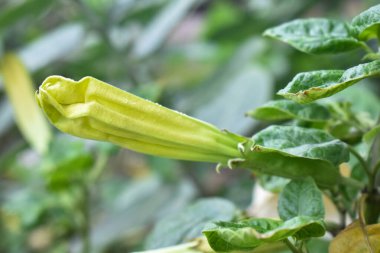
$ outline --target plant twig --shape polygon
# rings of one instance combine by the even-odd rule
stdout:
[[[364,159],[353,147],[349,146],[348,146],[350,153],[355,156],[358,160],[363,169],[367,175],[369,182],[370,182],[372,178],[372,174],[369,168],[369,167]]]
[[[373,185],[375,185],[375,183],[374,183],[376,179],[378,172],[379,174],[380,168],[380,160],[379,160],[374,167],[372,171]]]
[[[363,194],[360,199],[359,202],[359,219],[360,227],[363,233],[364,238],[366,243],[366,245],[370,253],[374,253],[374,252],[369,239],[369,236],[366,229],[366,222],[364,216],[364,203],[367,197],[367,194]]]
[[[81,210],[83,217],[83,223],[81,227],[82,250],[82,253],[90,253],[91,251],[90,230],[91,230],[90,211],[90,206],[89,208],[90,202],[90,191],[87,185],[86,184],[82,186],[83,201],[81,205]]]
[[[289,240],[290,239],[284,239],[283,241],[287,246],[293,253],[303,253],[299,251]]]
[[[364,188],[365,186],[365,184],[357,180],[351,178],[345,177],[341,177],[341,182],[342,184],[356,189],[360,189],[360,190]]]
[[[376,54],[376,52],[364,42],[361,42],[360,44],[363,49],[369,54]]]

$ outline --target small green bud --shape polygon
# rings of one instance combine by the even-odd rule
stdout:
[[[129,149],[148,154],[184,160],[225,163],[230,159],[241,157],[241,153],[238,149],[238,144],[247,140],[245,137],[222,131],[212,125],[141,98],[91,77],[86,77],[78,81],[74,81],[60,76],[50,76],[43,83],[36,94],[37,101],[52,124],[62,131],[79,137],[110,142]]]

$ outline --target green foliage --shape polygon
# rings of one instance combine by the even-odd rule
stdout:
[[[271,126],[256,134],[252,138],[254,144],[250,144],[245,149],[245,160],[238,159],[230,160],[230,166],[235,167],[247,167],[261,173],[293,179],[302,178],[306,176],[312,177],[319,186],[326,188],[332,187],[336,184],[340,182],[341,178],[338,170],[336,166],[343,162],[348,161],[349,157],[348,149],[346,144],[336,139],[324,131],[316,129],[311,129],[292,126]]]
[[[345,250],[375,252],[380,212],[379,182],[380,164],[379,123],[380,103],[376,82],[380,72],[379,34],[380,26],[380,4],[360,12],[370,1],[359,4],[336,1],[293,0],[205,1],[132,0],[22,1],[6,0],[0,3],[0,58],[13,50],[25,67],[27,76],[39,83],[48,76],[60,74],[75,80],[91,76],[168,107],[108,92],[115,87],[97,88],[95,93],[78,92],[61,83],[64,89],[55,93],[49,86],[43,101],[45,108],[58,108],[51,117],[63,116],[66,132],[102,131],[102,140],[131,147],[131,143],[145,144],[139,151],[147,153],[160,148],[158,144],[170,147],[169,157],[177,159],[181,151],[190,152],[184,157],[194,161],[200,151],[204,157],[198,161],[220,162],[218,167],[243,168],[248,170],[223,170],[218,176],[207,164],[176,161],[149,157],[121,150],[110,144],[73,139],[55,132],[45,154],[36,154],[35,148],[27,144],[16,128],[24,125],[37,140],[42,128],[33,129],[30,111],[24,108],[23,91],[38,89],[31,81],[26,87],[17,86],[20,75],[10,74],[12,81],[0,72],[0,235],[0,252],[80,252],[85,253],[133,252],[148,249],[154,252],[207,253],[232,251],[312,253]],[[248,201],[262,196],[251,196],[251,188],[254,184],[279,195],[278,213],[281,220],[267,217],[249,217]],[[328,197],[340,214],[333,222],[329,220],[331,208],[323,205]],[[359,14],[350,21],[338,18],[355,9]],[[14,123],[11,107],[21,115],[24,124]],[[303,54],[261,36],[263,31],[265,36],[288,44]],[[64,98],[70,100],[79,95],[84,96],[82,101],[55,103]],[[70,125],[72,112],[84,124]],[[275,86],[283,98],[271,101]],[[348,215],[351,220],[361,219],[351,227],[344,223]],[[117,98],[125,107],[121,110],[114,111]],[[17,102],[10,106],[9,99],[16,96]],[[328,232],[327,240],[315,239]],[[157,109],[147,113],[147,104]],[[317,13],[327,18],[311,18]],[[15,90],[14,95],[7,91],[8,86]],[[197,126],[186,125],[185,118]],[[355,236],[346,233],[353,227]],[[99,104],[101,110],[94,110],[94,104]],[[122,142],[113,140],[115,133]],[[189,117],[172,110],[188,113]],[[177,124],[167,124],[175,119]]]
[[[316,103],[312,103],[305,105],[301,105],[293,101],[285,100],[276,100],[274,101],[270,101],[263,105],[251,111],[246,114],[256,119],[268,121],[276,121],[296,119],[298,120],[314,122],[324,122],[328,120],[330,116],[330,114],[327,107],[321,104]]]
[[[342,21],[318,18],[317,18],[303,20],[301,19],[292,21],[267,30],[264,33],[265,36],[272,37],[289,44],[295,48],[306,53],[315,54],[328,54],[344,52],[359,48],[361,45],[359,40],[355,36],[355,30],[348,24]]]
[[[54,2],[47,0],[30,0],[32,1],[27,1],[15,4],[15,5],[4,8],[0,11],[0,31],[3,31],[8,26],[13,25],[21,19],[28,18],[30,19],[33,15],[38,16],[48,8]]]
[[[86,149],[83,142],[74,141],[63,137],[56,138],[52,144],[51,144],[49,153],[45,158],[42,165],[41,165],[49,187],[54,190],[63,190],[67,188],[67,185],[74,185],[80,183],[89,173],[90,170],[94,163],[93,157],[91,154],[90,150]]]
[[[324,235],[325,229],[323,222],[321,220],[305,216],[299,216],[286,221],[276,220],[264,218],[254,218],[237,222],[219,222],[205,228],[203,232],[207,238],[210,245],[216,252],[224,252],[238,250],[251,250],[262,245],[275,242],[280,241],[292,236],[298,237],[300,239],[306,239],[312,237],[319,237]]]
[[[220,220],[227,221],[233,220],[238,211],[232,203],[226,200],[218,198],[211,198],[209,199],[202,199],[191,205],[181,212],[165,218],[156,224],[155,228],[151,233],[147,239],[146,248],[151,249],[170,246],[182,243],[201,236],[203,228],[207,223]]]
[[[336,166],[349,160],[348,151],[345,143],[333,138],[332,136],[323,131],[315,129],[310,129],[292,126],[277,126],[273,125],[261,131],[253,136],[254,145],[251,149],[260,151],[273,150],[291,156],[313,159],[318,159],[330,162]]]
[[[363,79],[379,75],[380,73],[379,66],[380,68],[380,61],[374,61],[358,65],[354,67],[350,68],[345,71],[341,70],[325,70],[306,72],[297,74],[289,84],[283,89],[278,92],[278,94],[286,98],[291,99],[299,103],[306,103],[333,95],[338,92],[343,90]]]
[[[366,40],[379,37],[378,36],[378,32],[380,28],[380,5],[376,5],[363,12],[358,15],[352,20],[352,24],[357,31],[358,35],[358,37],[362,40]]]
[[[322,194],[315,183],[311,178],[305,178],[307,179],[293,180],[287,184],[281,193],[279,198],[278,207],[279,216],[284,220],[288,220],[298,216],[304,216],[313,217],[319,219],[323,219],[325,214],[324,208],[322,200]]]

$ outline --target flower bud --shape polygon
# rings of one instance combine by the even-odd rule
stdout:
[[[74,81],[60,76],[50,76],[43,83],[36,94],[37,101],[52,124],[62,131],[79,137],[110,142],[129,149],[148,154],[183,160],[214,162],[227,164],[228,159],[242,157],[238,149],[238,143],[246,141],[245,137],[222,131],[212,125],[141,98],[91,77],[86,77],[78,81]]]

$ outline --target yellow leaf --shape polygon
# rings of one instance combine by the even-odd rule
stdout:
[[[369,249],[359,222],[356,221],[350,225],[345,229],[338,234],[332,241],[329,248],[329,253],[370,253]],[[374,224],[372,225],[367,225],[366,228],[371,246],[373,250],[373,252],[378,253],[380,252],[380,224]]]
[[[6,53],[0,62],[0,71],[3,77],[3,80],[6,93],[13,108],[17,125],[23,136],[35,150],[42,154],[47,150],[51,135],[51,131],[45,119],[34,98],[34,90],[32,81],[29,74],[20,60],[14,53]]]

